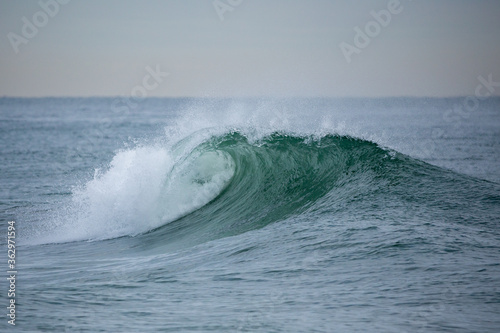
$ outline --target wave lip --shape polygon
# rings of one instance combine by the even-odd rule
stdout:
[[[190,158],[174,168],[163,188],[159,203],[163,207],[161,221],[171,221],[190,213],[215,199],[230,182],[235,172],[235,165],[230,155],[222,151],[207,151],[194,154]]]

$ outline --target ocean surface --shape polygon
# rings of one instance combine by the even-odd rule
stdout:
[[[0,242],[3,254],[0,299],[2,311],[0,332],[500,332],[500,98],[482,100],[472,108],[464,97],[443,99],[409,98],[360,99],[170,99],[152,98],[137,100],[118,98],[0,98]],[[7,221],[16,221],[16,326],[8,323]]]

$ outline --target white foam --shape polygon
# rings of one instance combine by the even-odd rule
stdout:
[[[71,206],[59,211],[52,222],[34,243],[63,242],[78,240],[91,240],[106,239],[143,233],[175,220],[203,206],[215,198],[227,185],[234,173],[234,163],[229,155],[216,151],[201,152],[189,151],[183,156],[178,156],[172,151],[159,147],[140,147],[118,152],[111,162],[108,170],[102,173],[97,173],[94,178],[82,187],[74,190]]]
[[[158,138],[155,143],[117,152],[105,171],[96,173],[95,177],[84,185],[74,190],[71,204],[58,210],[46,225],[37,230],[36,241],[30,243],[65,242],[65,241],[106,239],[143,233],[170,222],[203,206],[215,198],[229,182],[235,171],[235,164],[228,155],[219,151],[197,151],[197,147],[211,137],[225,134],[231,131],[237,131],[245,135],[250,142],[255,142],[275,132],[280,132],[292,135],[308,135],[321,136],[329,133],[352,134],[352,129],[347,130],[344,123],[323,114],[321,117],[310,115],[315,110],[306,110],[302,113],[292,112],[287,105],[277,101],[256,102],[251,108],[248,103],[236,102],[229,105],[223,110],[219,110],[213,105],[192,105],[165,128],[165,136]]]

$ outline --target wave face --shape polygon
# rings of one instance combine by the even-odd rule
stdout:
[[[226,236],[261,227],[295,213],[304,211],[336,187],[348,182],[356,170],[368,169],[374,160],[386,158],[388,153],[373,143],[348,137],[329,135],[317,138],[274,133],[256,140],[238,132],[227,132],[222,134],[196,133],[166,148],[164,144],[136,148],[117,153],[104,173],[97,169],[93,180],[74,191],[71,204],[64,209],[59,210],[49,236],[37,235],[38,240],[44,242],[60,242],[89,239],[94,240],[136,235],[150,231],[179,219],[203,207],[203,211],[189,217],[189,226],[201,232],[200,225],[212,224]]]
[[[341,135],[306,136],[275,132],[256,138],[244,132],[227,130],[221,133],[207,131],[197,132],[169,145],[164,143],[117,152],[106,171],[97,171],[94,179],[75,191],[70,205],[58,211],[55,221],[48,229],[51,236],[37,235],[37,242],[63,242],[79,240],[96,240],[143,234],[153,230],[168,243],[195,244],[204,241],[243,233],[292,216],[296,218],[303,216],[310,220],[324,216],[340,217],[348,209],[350,218],[356,218],[355,211],[373,211],[377,207],[387,207],[396,201],[414,200],[425,193],[425,202],[445,190],[446,182],[436,180],[445,178],[443,170],[380,147],[373,142]],[[397,195],[404,192],[405,196]]]
[[[217,237],[234,235],[265,226],[270,223],[292,216],[296,217],[310,209],[319,208],[321,200],[329,200],[330,193],[337,201],[348,195],[353,188],[348,182],[368,181],[372,176],[369,169],[380,160],[388,157],[388,152],[380,148],[374,143],[343,136],[328,135],[320,138],[292,136],[276,133],[254,142],[249,141],[245,136],[239,133],[232,133],[213,138],[202,146],[207,150],[222,150],[231,156],[236,166],[233,178],[225,190],[210,204],[185,219],[184,224],[190,225],[189,236],[196,232],[209,238],[211,233],[197,231],[207,221],[216,221],[216,225],[210,230]],[[357,170],[364,175],[353,175]]]
[[[463,128],[445,127],[446,137],[429,137],[440,116],[435,110],[449,110],[462,100],[415,101],[399,100],[403,107],[386,109],[399,101],[358,101],[359,109],[339,106],[337,102],[292,101],[283,105],[241,101],[241,110],[231,101],[216,101],[212,105],[186,109],[185,104],[169,99],[146,99],[137,111],[117,120],[111,112],[112,99],[78,99],[18,100],[17,107],[5,106],[0,131],[6,144],[2,146],[0,170],[5,180],[0,188],[0,211],[13,216],[19,237],[19,311],[19,326],[27,331],[186,332],[382,332],[419,331],[498,332],[500,296],[500,243],[500,188],[496,149],[500,146],[497,121],[500,102],[491,103],[491,110],[480,107]],[[484,167],[484,171],[464,172],[464,166]],[[423,146],[430,155],[422,161]]]

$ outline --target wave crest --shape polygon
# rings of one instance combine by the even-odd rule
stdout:
[[[99,173],[82,187],[74,191],[71,204],[58,212],[43,234],[51,236],[37,236],[37,243],[108,239],[123,236],[135,236],[178,221],[173,228],[184,229],[187,234],[205,234],[215,237],[233,235],[264,226],[268,224],[305,211],[314,205],[321,206],[321,200],[329,202],[349,197],[377,176],[374,170],[389,156],[387,151],[368,141],[339,135],[311,136],[300,136],[277,132],[258,138],[235,131],[225,130],[222,134],[211,131],[198,132],[175,143],[141,147],[117,152],[106,171]],[[163,237],[170,238],[171,228],[162,228]]]

